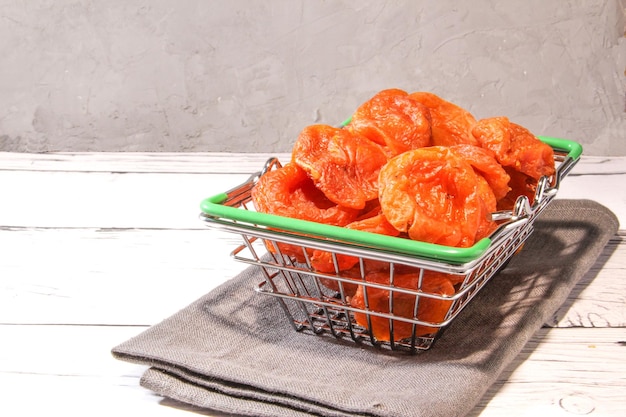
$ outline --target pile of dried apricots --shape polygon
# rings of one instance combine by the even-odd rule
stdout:
[[[344,127],[317,124],[304,127],[293,146],[291,160],[283,166],[263,175],[253,189],[252,198],[257,211],[377,233],[455,247],[468,247],[494,231],[496,224],[491,217],[491,213],[512,208],[518,196],[526,195],[532,202],[538,179],[555,174],[553,149],[524,128],[505,117],[493,117],[478,120],[465,109],[429,92],[408,93],[399,89],[387,89],[379,92],[360,106]],[[284,255],[292,256],[299,262],[308,261],[316,271],[362,279],[358,259],[347,255],[337,255],[335,264],[330,253],[311,249],[305,254],[302,248],[281,243],[279,247]],[[356,284],[343,286],[353,307],[364,307],[365,290],[372,311],[389,312],[389,292]],[[425,289],[437,294],[454,295],[458,277],[426,270]],[[418,319],[434,322],[445,318],[450,302],[427,298],[419,303]],[[394,292],[394,314],[412,318],[415,296]],[[382,283],[389,282],[388,264],[366,261],[367,281]],[[416,289],[418,272],[395,270],[394,285]],[[373,316],[370,331],[380,340],[389,340],[389,320]],[[411,335],[412,325],[398,320],[394,325],[394,340],[400,340]],[[433,333],[437,329],[418,325],[417,335]],[[365,316],[357,313],[354,318],[361,325],[368,326]],[[337,290],[337,282],[324,280],[325,285]]]

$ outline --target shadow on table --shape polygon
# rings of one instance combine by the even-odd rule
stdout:
[[[567,311],[575,301],[578,296],[596,277],[623,239],[616,237],[611,240],[603,249],[596,261],[578,282],[573,283],[575,287],[570,291],[566,302],[564,302],[558,310],[552,314],[548,323],[542,327],[554,327],[562,319],[561,315]],[[496,382],[490,387],[481,400],[479,404],[467,417],[477,417],[488,405],[491,400],[496,397],[506,382],[516,370],[518,366],[527,360],[534,352],[537,346],[541,344],[543,338],[539,335],[535,334],[526,344],[523,349],[517,356],[515,362],[511,362],[499,375]],[[564,258],[559,258],[559,262],[571,262],[572,259]],[[589,237],[593,237],[593,230],[589,230]]]

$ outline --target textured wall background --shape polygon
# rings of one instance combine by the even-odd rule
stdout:
[[[411,91],[428,90],[469,109],[477,118],[504,115],[538,133],[582,141],[588,155],[626,155],[626,43],[622,0],[517,1],[475,0],[454,5],[436,0],[404,1],[356,0],[342,1],[278,0],[259,2],[237,0],[223,1],[38,0],[23,2],[0,0],[0,151],[288,151],[300,130],[310,123],[336,124],[379,89],[395,87]]]

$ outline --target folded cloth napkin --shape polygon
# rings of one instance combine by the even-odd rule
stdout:
[[[521,350],[523,346],[564,301],[578,280],[588,271],[619,226],[616,217],[607,208],[589,200],[554,200],[535,222],[535,230],[520,253],[514,257],[507,267],[489,282],[443,333],[430,350],[413,355],[381,349],[347,340],[295,332],[275,299],[253,291],[253,287],[263,280],[260,273],[251,267],[169,318],[114,348],[112,352],[116,358],[150,366],[141,379],[141,385],[163,396],[211,410],[245,416],[463,416],[471,410],[503,369]]]

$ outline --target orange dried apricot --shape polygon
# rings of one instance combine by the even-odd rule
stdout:
[[[334,273],[346,270],[355,266],[358,262],[358,257],[342,254],[335,254],[335,261],[333,261],[333,257],[330,252],[321,250],[314,250],[310,259],[312,267],[319,272]],[[379,213],[370,217],[352,222],[345,226],[347,228],[385,235],[392,236],[399,236],[399,231],[392,226],[381,213]]]
[[[386,155],[379,146],[363,137],[354,134],[347,130],[326,125],[311,125],[302,130],[294,146],[292,152],[292,161],[304,170],[328,199],[339,205],[356,209],[363,209],[367,202],[376,198],[378,193],[378,174],[381,167],[387,160]]]
[[[515,161],[515,169],[537,180],[544,176],[552,176],[555,172],[554,152],[553,148],[540,140],[524,127],[512,122],[510,126],[511,136],[511,150],[514,155]]]
[[[471,130],[476,121],[474,117],[469,111],[434,94],[429,92],[415,92],[408,95],[412,98],[423,104],[429,109],[431,117],[432,133],[432,144],[436,146],[449,146],[459,144],[476,144],[476,139],[471,135]]]
[[[256,209],[261,212],[335,225],[343,226],[355,220],[360,211],[336,204],[327,198],[314,184],[304,171],[295,164],[288,163],[282,167],[268,172],[261,177],[252,191],[251,195]]]
[[[500,164],[506,167],[511,167],[537,180],[543,176],[549,176],[555,174],[554,152],[551,147],[538,139],[527,129],[510,121],[507,117],[494,117],[479,120],[471,131],[481,147],[491,150]]]
[[[407,92],[399,89],[389,89],[381,91],[358,107],[352,117],[348,126],[350,130],[359,134],[384,147],[388,156],[392,157],[406,151],[431,145],[431,132],[430,113],[427,108],[409,96]]]
[[[478,141],[480,146],[493,152],[496,159],[504,168],[510,177],[509,186],[511,190],[502,198],[498,198],[498,210],[508,210],[512,209],[518,196],[526,195],[531,203],[533,201],[538,180],[543,176],[552,176],[555,172],[554,152],[551,147],[538,139],[527,129],[510,121],[507,117],[494,117],[479,120],[471,132]]]
[[[478,189],[478,193],[482,202],[482,213],[474,240],[476,242],[481,239],[489,236],[497,227],[497,223],[492,218],[492,213],[497,210],[497,202],[491,187],[483,177],[479,175],[477,178],[478,182],[477,185]]]
[[[486,149],[472,145],[462,144],[449,147],[471,165],[477,173],[485,179],[492,190],[496,201],[506,196],[510,189],[509,184],[510,177],[499,162],[495,158],[492,152]]]
[[[329,200],[314,184],[304,171],[295,164],[289,163],[284,166],[268,172],[261,176],[251,193],[252,200],[256,210],[265,213],[341,226],[345,225],[355,220],[360,211],[338,205]],[[287,244],[279,244],[278,247],[283,254],[296,257],[299,262],[303,262],[305,258],[301,247]],[[275,247],[266,241],[266,247],[273,253],[277,252]]]
[[[411,239],[450,246],[463,247],[471,246],[474,242],[478,228],[484,217],[484,203],[479,194],[477,175],[471,165],[447,147],[434,146],[406,152],[392,159],[381,169],[379,181],[379,197],[383,213],[391,225],[401,232],[407,232]]]
[[[509,151],[511,147],[511,133],[509,129],[510,123],[509,119],[505,117],[493,117],[479,120],[478,120],[471,131],[472,136],[476,138],[479,146],[493,152],[495,158],[503,165],[511,165],[513,161]]]
[[[529,202],[533,204],[537,186],[537,180],[511,167],[505,167],[511,179],[510,182],[511,191],[502,199],[497,202],[497,210],[511,210],[514,208],[516,201],[519,196],[526,196]]]
[[[418,301],[416,295],[389,290],[359,285],[355,294],[350,301],[352,307],[380,313],[390,313],[390,300],[393,304],[392,314],[401,317],[433,323],[438,323],[444,320],[453,301],[437,299],[421,296]],[[368,329],[375,338],[381,341],[390,341],[390,320],[393,324],[393,340],[397,341],[412,337],[414,325],[405,321],[389,319],[373,315],[370,315],[369,323],[365,312],[355,312],[354,316],[356,323]],[[448,296],[454,295],[455,290],[449,279],[443,274],[431,271],[424,271],[420,290],[426,293]],[[394,287],[417,290],[420,278],[420,273],[394,274]],[[390,285],[390,275],[388,271],[381,271],[367,274],[365,281],[385,285]],[[437,333],[438,327],[422,325],[415,325],[415,336],[422,336]]]

